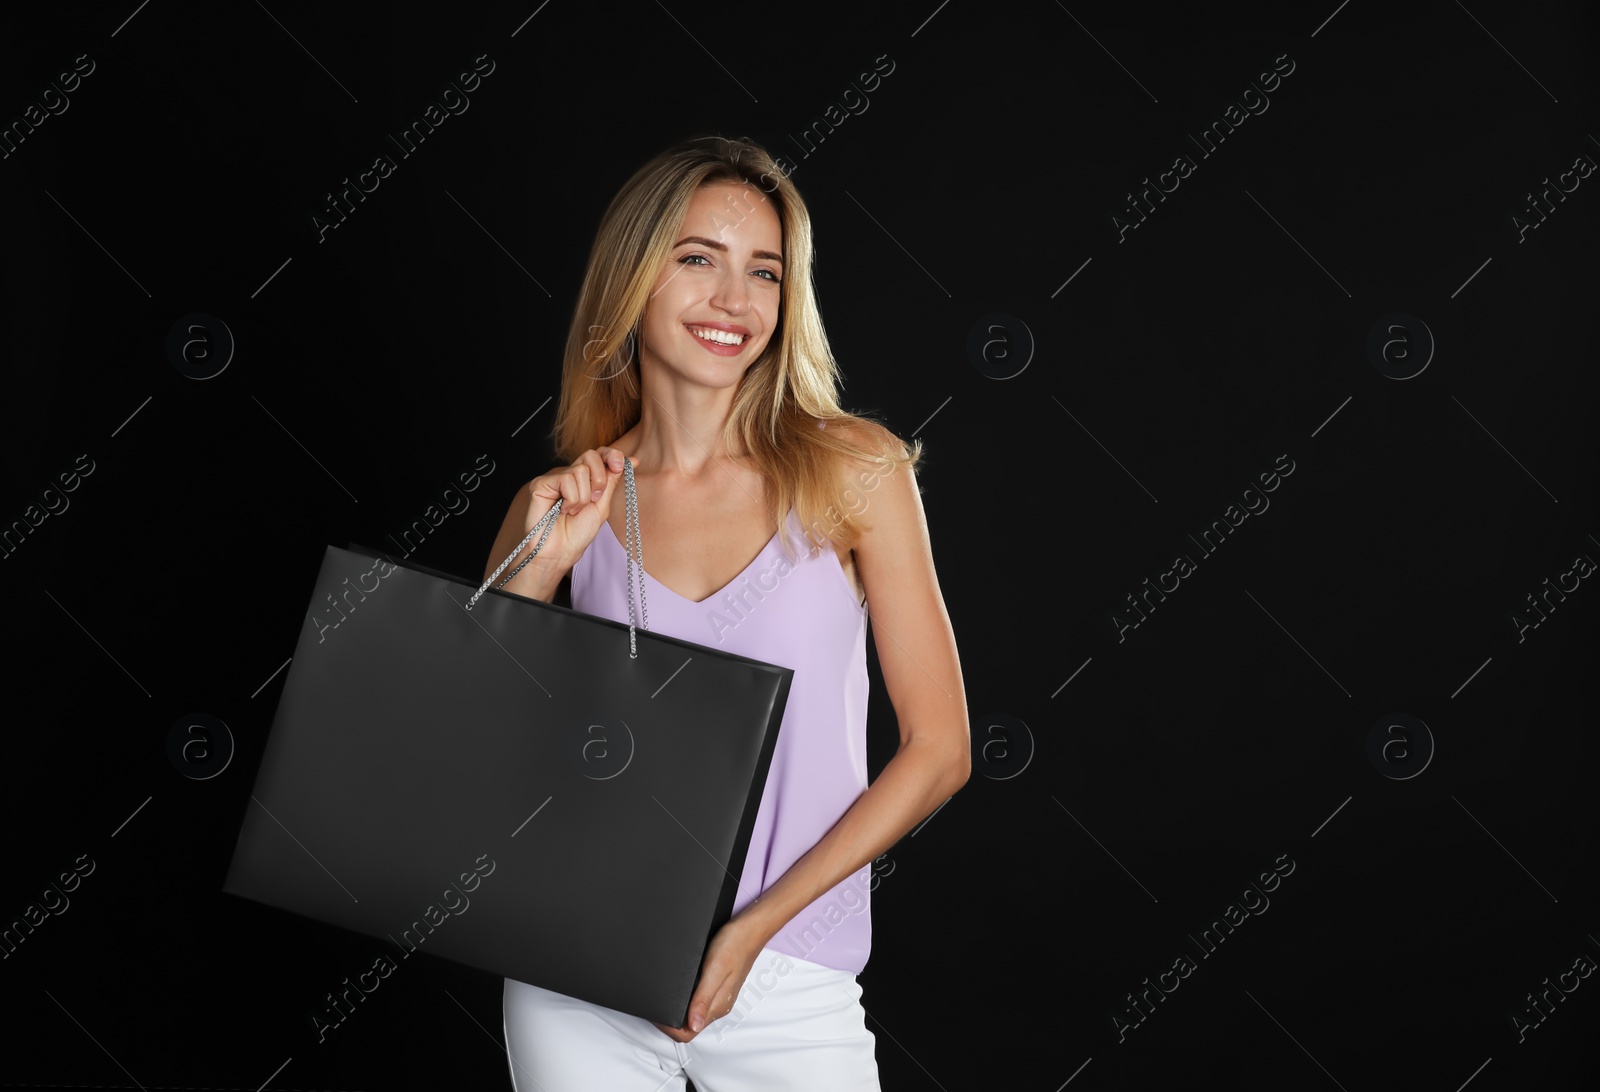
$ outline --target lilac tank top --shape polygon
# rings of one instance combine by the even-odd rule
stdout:
[[[764,892],[828,832],[868,786],[865,730],[869,688],[865,647],[867,608],[858,602],[831,545],[812,555],[795,511],[791,508],[785,525],[798,550],[797,564],[786,559],[776,534],[738,577],[699,603],[675,593],[645,573],[649,630],[792,669],[792,683],[732,912],[737,914]],[[794,957],[855,974],[862,972],[870,951],[870,863],[812,901],[776,932],[766,946]],[[628,623],[627,552],[607,522],[571,570],[573,609]]]

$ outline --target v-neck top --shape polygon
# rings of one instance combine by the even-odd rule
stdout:
[[[858,602],[833,548],[825,545],[814,554],[792,507],[784,526],[797,548],[797,563],[785,557],[779,536],[775,534],[744,570],[706,599],[693,602],[643,572],[649,630],[789,668],[794,672],[732,913],[737,914],[764,892],[829,831],[868,787],[865,728],[869,687],[866,666],[867,607]],[[778,930],[765,946],[824,966],[860,974],[870,953],[870,862],[812,901]],[[607,522],[573,567],[570,578],[573,609],[628,623],[627,552]]]

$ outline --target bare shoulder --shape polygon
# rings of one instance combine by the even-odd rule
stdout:
[[[843,439],[859,451],[858,461],[871,462],[887,453],[902,454],[906,449],[905,443],[888,428],[877,422],[865,418],[853,417],[829,423],[828,428],[831,433]]]
[[[885,426],[870,420],[857,418],[828,425],[858,453],[853,456],[841,456],[838,461],[839,481],[846,508],[857,516],[862,535],[854,547],[858,559],[869,549],[884,556],[926,551],[926,529],[919,490],[913,470],[896,464],[909,453],[909,446]]]
[[[881,423],[862,418],[853,418],[828,424],[828,429],[854,449],[854,455],[838,455],[835,471],[848,503],[853,508],[857,502],[852,493],[874,492],[885,478],[899,474],[907,479],[912,476],[900,471],[893,460],[904,457],[909,451],[908,445]]]

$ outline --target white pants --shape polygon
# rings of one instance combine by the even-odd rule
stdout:
[[[511,979],[505,979],[503,1018],[513,1089],[522,1092],[686,1092],[686,1073],[699,1092],[816,1092],[880,1092],[875,1053],[875,1036],[866,1029],[861,987],[853,975],[763,947],[731,1012],[703,1028],[689,1043],[677,1043],[648,1020]]]

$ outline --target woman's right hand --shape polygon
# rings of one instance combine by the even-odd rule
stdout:
[[[623,474],[625,456],[619,449],[604,446],[584,452],[572,465],[554,469],[531,480],[514,496],[484,573],[486,580],[560,499],[561,509],[537,554],[504,589],[549,601],[562,577],[569,572],[599,532],[602,523],[608,519],[611,499]],[[514,568],[538,542],[537,536],[516,557],[509,568]]]

